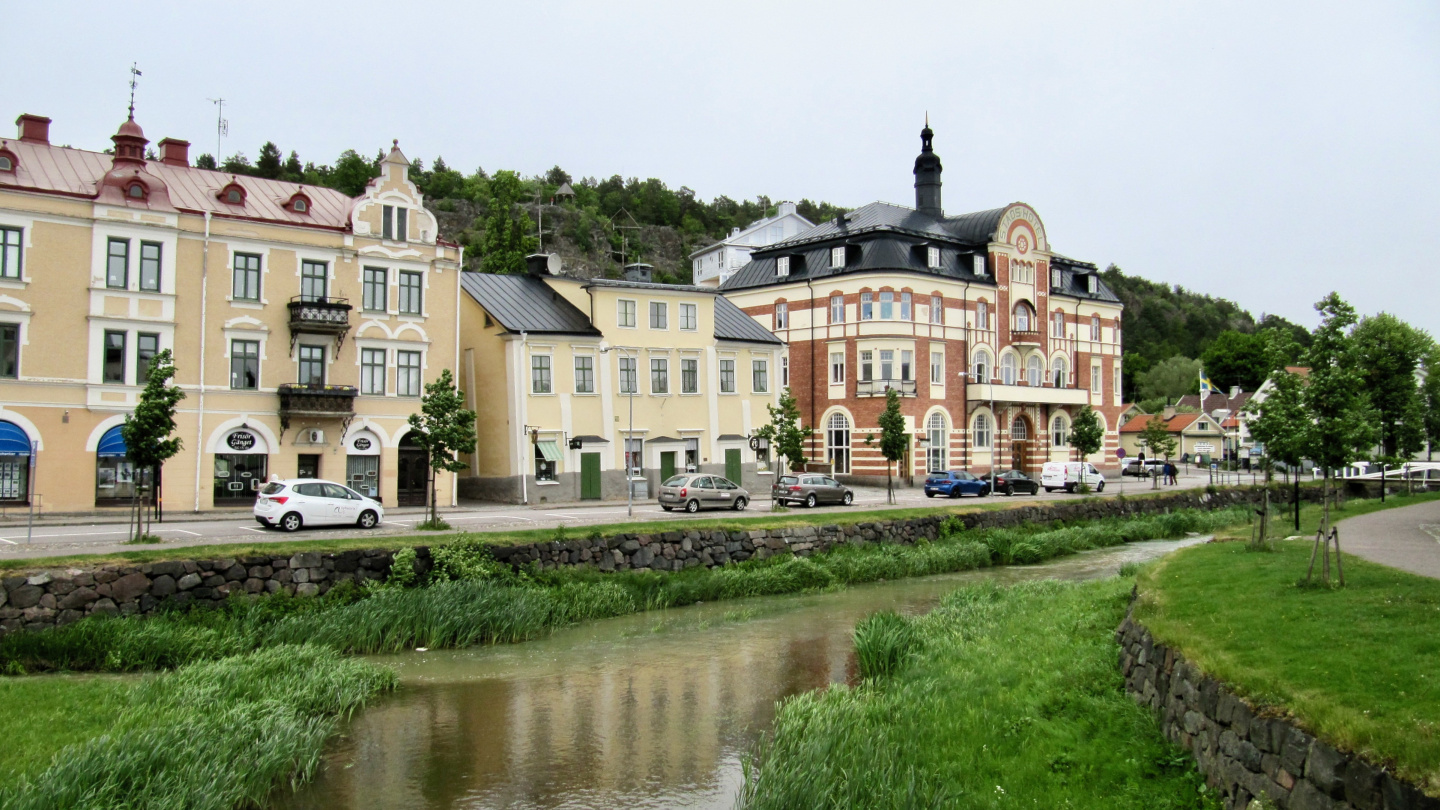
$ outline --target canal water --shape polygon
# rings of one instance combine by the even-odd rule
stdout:
[[[1143,562],[1198,540],[1148,542],[1089,552],[1040,565],[1000,568],[858,586],[834,593],[760,598],[694,606],[593,622],[530,643],[375,657],[400,672],[401,688],[355,716],[328,748],[315,781],[277,803],[286,810],[418,808],[732,808],[742,781],[742,758],[770,726],[778,699],[854,678],[851,632],[857,620],[880,609],[922,614],[959,585],[981,581],[1015,582],[1043,578],[1081,580],[1113,575],[1124,562]]]

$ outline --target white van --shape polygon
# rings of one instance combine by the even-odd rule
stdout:
[[[1095,492],[1103,491],[1105,482],[1099,471],[1089,462],[1047,462],[1042,466],[1041,484],[1048,493],[1060,489],[1074,493],[1082,479]]]

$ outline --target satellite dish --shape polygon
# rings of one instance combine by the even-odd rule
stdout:
[[[562,264],[560,256],[556,253],[550,253],[547,258],[547,264],[546,268],[548,273],[552,275],[557,275],[561,274]]]

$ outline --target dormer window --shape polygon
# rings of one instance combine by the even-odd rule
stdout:
[[[932,269],[939,269],[941,266],[941,250],[937,247],[928,247],[927,252],[927,266]]]
[[[0,152],[0,171],[11,172],[15,171],[16,162],[14,156],[6,152]]]
[[[310,207],[310,201],[303,193],[297,192],[291,198],[285,206],[294,213],[308,214]]]
[[[975,275],[982,276],[986,275],[986,260],[984,254],[978,254],[973,256],[973,271]]]
[[[222,201],[231,205],[244,205],[246,198],[246,192],[243,186],[233,180],[223,188],[217,196]]]
[[[789,275],[790,271],[790,257],[787,256],[777,257],[776,268],[776,273],[777,277],[785,277]]]
[[[126,194],[129,198],[143,200],[146,195],[146,190],[143,184],[137,182],[129,185],[126,190]]]
[[[831,253],[831,268],[845,268],[845,246],[837,246],[832,248]]]
[[[1098,277],[1092,274],[1087,276],[1087,288],[1089,293],[1094,294],[1098,292]]]

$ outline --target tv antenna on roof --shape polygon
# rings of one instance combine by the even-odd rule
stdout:
[[[131,78],[129,82],[130,91],[129,110],[129,120],[134,120],[134,100],[137,83],[136,79],[143,74],[138,68],[136,63],[132,62],[130,70]]]
[[[213,99],[207,99],[217,106],[217,149],[215,155],[216,166],[218,169],[220,163],[221,147],[221,140],[222,136],[228,135],[228,121],[223,116],[223,107],[226,99],[221,98],[215,98]]]

